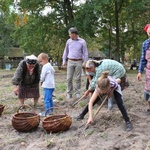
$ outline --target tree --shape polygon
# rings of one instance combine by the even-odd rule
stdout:
[[[12,37],[11,36],[14,31],[14,27],[12,23],[9,19],[9,11],[10,13],[9,8],[10,2],[8,1],[1,1],[0,4],[0,47],[1,55],[5,55],[7,52],[10,46],[14,45],[15,42],[14,41]]]

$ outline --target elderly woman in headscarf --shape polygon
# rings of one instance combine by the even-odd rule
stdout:
[[[34,100],[34,106],[36,106],[38,99],[40,95],[39,94],[39,86],[40,78],[41,68],[38,62],[37,61],[37,57],[33,55],[29,55],[31,56],[26,56],[25,60],[23,60],[20,62],[12,79],[12,83],[14,86],[14,93],[19,96],[18,97],[22,107],[24,104],[24,100],[27,98],[33,98]]]

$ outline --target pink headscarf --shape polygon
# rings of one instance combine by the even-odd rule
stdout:
[[[144,27],[144,31],[147,32],[148,28],[150,28],[150,24],[148,24]]]

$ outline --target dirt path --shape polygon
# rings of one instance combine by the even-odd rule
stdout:
[[[19,103],[17,97],[13,93],[13,88],[11,84],[11,77],[3,78],[0,79],[0,89],[1,87],[0,96],[0,102],[5,105],[5,109],[3,114],[0,118],[0,150],[49,150],[47,149],[56,150],[150,150],[150,138],[149,129],[150,117],[145,114],[147,107],[145,102],[143,98],[143,91],[144,81],[140,82],[136,82],[136,75],[132,74],[129,74],[128,77],[131,84],[127,89],[123,91],[125,105],[128,111],[130,117],[132,121],[134,127],[133,131],[128,132],[124,131],[124,122],[122,117],[117,107],[115,105],[111,112],[107,110],[107,105],[104,106],[98,115],[95,121],[95,124],[91,126],[86,130],[84,130],[84,126],[81,126],[87,122],[88,115],[86,115],[85,120],[77,121],[73,118],[81,112],[88,101],[87,99],[82,101],[77,105],[73,109],[70,105],[74,102],[74,99],[67,101],[65,98],[66,80],[65,82],[66,74],[56,74],[56,80],[55,101],[55,105],[61,108],[66,111],[66,113],[72,117],[72,124],[69,130],[65,132],[61,133],[53,134],[46,134],[42,127],[42,118],[39,126],[36,131],[31,132],[27,133],[21,133],[17,131],[12,127],[11,122],[12,117],[19,107]],[[43,101],[42,88],[41,91],[41,96],[38,107],[34,112],[38,113],[42,110],[43,106]],[[83,77],[82,84],[82,94],[85,89],[85,80]],[[26,103],[32,106],[32,101],[27,99]],[[98,104],[97,106],[94,110],[98,109]]]

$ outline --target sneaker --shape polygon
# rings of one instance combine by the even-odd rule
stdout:
[[[45,111],[44,111],[38,114],[42,117],[45,117]]]
[[[26,109],[24,105],[20,107],[20,110],[25,111],[26,111]]]
[[[147,110],[146,114],[149,115],[150,115],[150,109],[147,109]]]
[[[75,118],[77,121],[80,120],[84,119],[84,116],[80,114],[79,116],[75,117]]]
[[[38,109],[37,104],[34,104],[33,106],[36,110],[37,107]]]
[[[132,123],[129,121],[127,121],[126,124],[126,131],[131,131],[133,128]]]
[[[76,97],[77,99],[80,98],[80,94],[76,94]]]
[[[66,96],[67,100],[68,100],[72,98],[72,95],[71,94],[67,94],[67,98]]]

